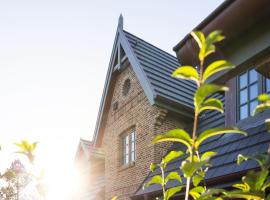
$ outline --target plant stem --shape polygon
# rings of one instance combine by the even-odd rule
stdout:
[[[162,165],[160,168],[161,169],[162,179],[162,187],[163,195],[163,199],[165,199],[165,180],[164,169]]]
[[[193,142],[190,154],[190,161],[193,162],[194,148],[195,143],[197,136],[196,136],[198,125],[198,119],[199,115],[198,112],[194,106],[194,120],[193,129],[192,138]],[[204,58],[200,63],[199,83],[198,88],[202,85],[203,72]],[[188,177],[187,180],[186,187],[185,200],[188,200],[189,198],[189,193],[191,181],[192,176],[190,177]]]

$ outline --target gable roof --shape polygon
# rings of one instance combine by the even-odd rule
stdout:
[[[85,140],[81,138],[80,139],[79,143],[75,157],[75,161],[77,159],[79,159],[80,153],[82,150],[84,155],[85,155],[86,159],[89,159],[89,152],[91,147],[93,147],[93,142],[89,141],[90,140]]]
[[[157,105],[178,113],[188,118],[192,118],[193,107],[192,103],[193,94],[195,90],[195,86],[191,83],[187,81],[175,79],[171,77],[171,73],[180,65],[177,60],[177,58],[170,54],[133,35],[124,30],[123,29],[123,17],[120,15],[112,52],[110,60],[102,97],[94,134],[94,143],[98,146],[99,140],[98,142],[99,135],[103,130],[104,122],[106,118],[104,113],[109,107],[109,97],[111,93],[110,89],[113,85],[116,72],[121,68],[122,62],[127,58],[142,88],[151,106],[152,105]],[[122,49],[124,52],[125,56],[121,57]]]

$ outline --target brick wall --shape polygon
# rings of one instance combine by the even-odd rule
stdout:
[[[110,199],[115,195],[117,195],[119,200],[127,200],[136,191],[149,172],[149,166],[151,162],[158,162],[161,158],[169,144],[150,145],[154,135],[158,134],[183,125],[173,118],[168,117],[168,111],[151,105],[150,105],[145,95],[141,86],[128,62],[127,63],[125,68],[117,75],[113,91],[111,102],[111,106],[107,114],[104,135],[102,142],[102,147],[105,151],[105,176],[106,180],[105,189],[105,199]],[[129,166],[123,166],[121,163],[121,152],[122,147],[121,142],[121,135],[132,128],[135,128],[136,134],[136,160],[134,164]],[[125,97],[122,92],[123,86],[126,79],[131,79],[131,88],[129,93]],[[114,102],[118,102],[118,107],[115,111],[112,105]]]

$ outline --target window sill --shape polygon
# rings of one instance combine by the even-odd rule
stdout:
[[[122,165],[120,166],[119,171],[123,171],[133,167],[135,166],[135,161],[132,162],[124,165]]]
[[[250,116],[244,119],[240,120],[236,123],[236,126],[241,129],[246,130],[250,128],[259,126],[265,123],[265,119],[269,118],[270,116],[270,110],[266,110],[266,111],[259,113],[254,116]]]

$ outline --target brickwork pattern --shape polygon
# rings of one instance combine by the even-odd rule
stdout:
[[[163,144],[157,145],[152,145],[151,142],[156,134],[164,132],[182,125],[174,120],[170,119],[166,110],[150,105],[138,80],[133,70],[129,65],[117,75],[113,91],[111,102],[111,105],[118,101],[118,107],[115,111],[112,105],[110,108],[106,119],[104,136],[102,142],[102,147],[105,151],[105,200],[110,199],[116,195],[119,200],[126,200],[130,198],[139,187],[149,172],[149,166],[151,162],[158,162],[168,146]],[[121,142],[121,135],[134,128],[135,129],[136,135],[136,161],[128,166],[123,166],[121,160],[122,147]],[[129,93],[125,97],[122,92],[123,86],[126,79],[131,79],[131,88]]]

